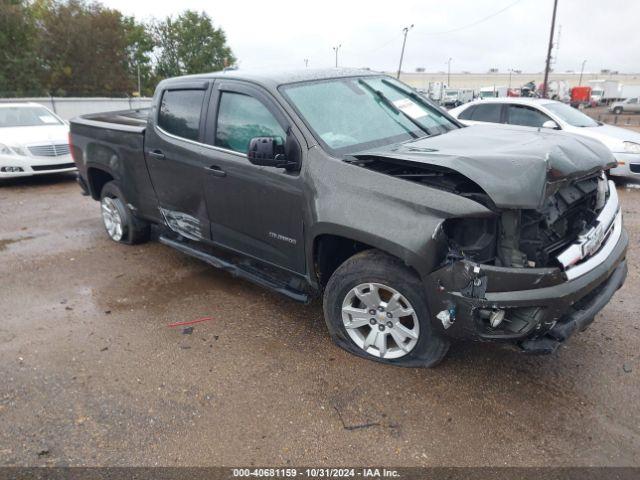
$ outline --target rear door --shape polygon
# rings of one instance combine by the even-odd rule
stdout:
[[[296,273],[305,273],[303,226],[304,198],[302,194],[302,180],[298,172],[289,172],[281,168],[257,166],[250,163],[246,155],[250,138],[258,136],[268,136],[277,137],[295,147],[302,155],[300,134],[271,96],[260,88],[239,81],[223,80],[217,82],[211,97],[205,142],[212,146],[205,153],[208,168],[204,188],[213,242],[220,245]]]
[[[203,191],[204,169],[207,163],[202,154],[203,150],[202,139],[211,82],[197,82],[195,83],[172,84],[160,93],[161,97],[155,112],[153,127],[146,130],[145,155],[150,175],[159,203],[161,213],[170,228],[181,235],[194,240],[209,239],[209,223]]]

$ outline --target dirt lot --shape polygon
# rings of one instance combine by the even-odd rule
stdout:
[[[71,177],[13,181],[0,188],[0,465],[389,465],[640,465],[640,354],[639,291],[640,189],[619,189],[631,244],[629,279],[587,332],[577,335],[553,357],[526,357],[490,345],[455,344],[444,364],[433,370],[391,368],[351,356],[334,346],[328,338],[318,302],[306,307],[234,278],[157,243],[128,247],[111,242],[103,231],[97,203],[83,196]],[[210,315],[215,320],[196,325],[191,336],[166,325]]]

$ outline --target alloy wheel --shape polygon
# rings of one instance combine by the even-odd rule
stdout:
[[[410,353],[417,343],[419,338],[420,332],[418,319],[414,309],[408,300],[399,292],[393,288],[379,283],[364,283],[356,286],[347,293],[342,304],[342,318],[345,329],[356,345],[369,354],[384,359],[393,359],[402,357]]]
[[[103,221],[106,229],[110,237],[115,241],[120,241],[123,236],[123,221],[114,199],[110,197],[104,197],[101,202],[101,208]]]

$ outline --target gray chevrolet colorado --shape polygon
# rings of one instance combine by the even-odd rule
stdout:
[[[551,353],[574,332],[585,329],[625,281],[627,241],[616,192],[604,173],[616,163],[607,149],[597,141],[548,130],[524,131],[492,126],[466,127],[406,85],[385,75],[360,70],[309,70],[271,73],[223,72],[168,79],[158,85],[151,110],[86,115],[71,121],[70,145],[84,191],[100,202],[104,224],[112,240],[130,244],[148,240],[152,231],[162,243],[302,302],[321,295],[328,329],[336,343],[356,355],[401,366],[434,366],[445,356],[452,338],[501,342],[526,352]]]

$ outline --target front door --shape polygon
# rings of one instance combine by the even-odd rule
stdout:
[[[153,128],[149,127],[146,133],[145,148],[145,155],[151,180],[157,196],[161,213],[169,228],[185,237],[195,240],[209,239],[209,221],[202,189],[203,185],[204,172],[202,136],[204,131],[204,119],[209,91],[209,82],[198,84],[173,85],[162,93]]]
[[[296,273],[304,273],[305,267],[303,229],[303,208],[302,181],[298,172],[289,172],[280,168],[256,166],[249,162],[246,155],[250,138],[261,136],[270,136],[300,145],[286,116],[267,93],[256,87],[238,81],[224,80],[218,83],[211,96],[205,142],[211,145],[204,154],[209,164],[204,189],[211,228],[211,238],[214,243]]]

